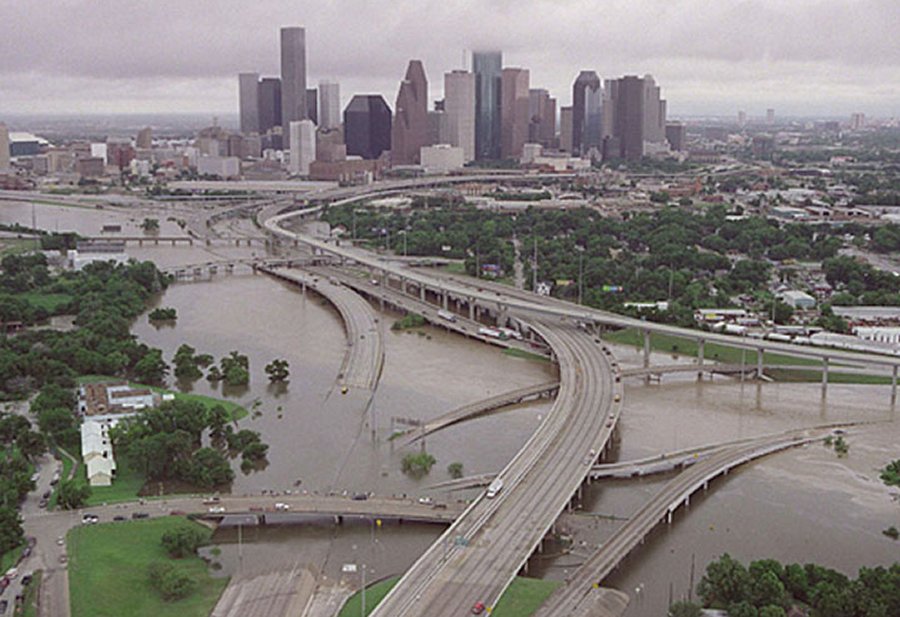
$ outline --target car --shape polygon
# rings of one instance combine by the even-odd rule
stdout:
[[[121,515],[115,515],[112,520],[115,522],[120,522],[125,521],[127,520],[125,516]]]
[[[484,613],[485,607],[484,603],[479,601],[474,604],[471,610],[471,613],[476,615]]]
[[[208,509],[209,514],[220,514],[225,512],[227,510],[222,506],[213,506]]]
[[[5,577],[10,581],[14,579],[18,576],[18,570],[16,567],[12,567],[6,572]]]
[[[97,515],[87,513],[82,516],[82,524],[95,524],[100,521]]]
[[[186,511],[180,510],[175,509],[177,510],[173,510],[168,513],[172,516],[182,516],[186,515]]]
[[[64,565],[67,564],[68,559],[66,554],[61,554],[58,559],[59,563]]]
[[[41,509],[47,508],[49,501],[46,499],[42,498],[39,502],[39,508],[43,508]]]
[[[52,494],[52,490],[48,490],[43,493],[42,498],[45,499],[49,500]]]
[[[3,600],[1,601],[0,602],[0,614],[5,614],[8,607],[8,602],[7,600]]]
[[[424,505],[432,505],[434,500],[430,497],[424,496],[419,498],[418,499],[418,503]]]
[[[275,509],[278,511],[286,511],[290,510],[290,505],[286,503],[278,502],[279,503],[275,503]]]
[[[63,536],[59,536],[56,541],[57,545],[62,546],[65,542],[65,540]]]
[[[618,402],[621,400],[621,396],[620,394],[616,394],[614,397],[614,401],[617,402]]]
[[[348,386],[345,385],[341,387],[341,394],[346,394],[349,390]]]
[[[364,493],[357,493],[352,496],[352,500],[361,501],[366,500],[368,499],[368,495]]]
[[[145,512],[135,512],[131,514],[133,520],[149,518],[149,514]]]
[[[9,585],[10,584],[10,580],[8,578],[4,577],[0,577],[0,594],[2,594]]]
[[[205,505],[218,504],[220,501],[220,497],[216,496],[212,496],[203,500],[203,504]]]
[[[22,560],[28,557],[32,554],[32,548],[27,546],[22,550],[21,556]]]
[[[26,537],[26,543],[29,548],[34,548],[35,545],[36,547],[37,542],[37,538],[33,536],[30,536]]]
[[[21,585],[25,586],[29,585],[33,579],[33,575],[31,574],[26,574],[22,577],[21,581]]]

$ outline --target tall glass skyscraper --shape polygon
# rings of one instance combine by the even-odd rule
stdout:
[[[487,51],[485,52],[473,52],[472,65],[476,80],[476,120],[475,137],[476,159],[499,159],[501,155],[501,94],[502,72],[502,51]]]
[[[308,118],[306,75],[305,29],[301,27],[287,27],[281,29],[281,109],[282,113],[281,124],[287,134],[290,122],[302,120]]]

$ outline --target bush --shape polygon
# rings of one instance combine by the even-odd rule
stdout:
[[[427,321],[421,315],[410,313],[392,324],[391,329],[397,331],[419,327],[424,326]]]
[[[200,529],[190,526],[184,526],[164,533],[161,538],[161,543],[172,558],[182,558],[194,554],[198,548],[204,544],[205,540],[205,535]]]
[[[176,308],[168,307],[166,308],[157,308],[150,312],[148,316],[150,321],[173,321],[177,319],[177,313]]]
[[[165,601],[174,601],[188,597],[197,584],[192,578],[170,563],[162,562],[153,562],[149,568],[149,577],[151,585]]]
[[[451,478],[456,479],[460,479],[463,475],[463,464],[460,462],[454,462],[448,465],[447,471]]]

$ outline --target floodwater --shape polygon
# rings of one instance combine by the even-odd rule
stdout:
[[[257,413],[239,424],[259,431],[270,446],[268,469],[246,475],[237,470],[234,493],[295,489],[319,491],[425,494],[427,485],[448,479],[447,464],[462,461],[466,475],[500,470],[532,433],[551,405],[543,400],[446,429],[427,439],[427,449],[438,461],[428,477],[415,481],[399,471],[403,452],[394,451],[388,439],[399,418],[428,419],[468,402],[553,377],[548,364],[509,357],[490,347],[429,327],[418,333],[389,331],[394,315],[383,316],[386,355],[382,379],[374,396],[354,390],[343,396],[334,387],[347,342],[338,315],[323,299],[259,275],[220,277],[213,282],[172,285],[157,302],[178,309],[175,326],[155,328],[142,315],[132,329],[143,342],[162,348],[168,361],[182,342],[218,358],[234,349],[250,357],[251,383],[245,391],[227,392],[200,379],[192,385],[196,393],[232,397]],[[665,615],[668,600],[688,596],[693,562],[695,585],[709,561],[726,552],[743,560],[773,557],[783,561],[816,562],[854,575],[861,565],[888,564],[898,559],[897,543],[880,534],[888,525],[900,526],[900,497],[878,481],[878,468],[900,456],[900,426],[886,386],[831,385],[823,402],[819,384],[758,384],[723,378],[698,383],[694,375],[680,375],[646,386],[639,380],[628,380],[616,458],[624,460],[705,444],[819,424],[852,420],[879,423],[849,432],[850,454],[842,459],[821,444],[785,451],[750,464],[712,483],[708,493],[693,496],[689,509],[679,511],[672,526],[659,526],[606,583],[633,595],[628,617]],[[440,533],[441,526],[426,526],[325,525],[245,530],[239,547],[234,529],[216,533],[223,573],[255,574],[283,567],[306,566],[331,581],[339,580],[341,563],[365,561],[372,578],[403,572]],[[575,532],[576,544],[571,554],[532,559],[532,575],[562,579],[672,476],[640,480],[596,483],[587,492]],[[39,226],[97,236],[103,224],[123,223],[123,234],[135,234],[145,213],[35,206]],[[128,249],[136,258],[153,259],[163,267],[253,256],[260,248],[192,247]],[[276,357],[290,361],[291,383],[283,393],[269,387],[262,367]],[[3,206],[3,221],[31,225],[31,205],[8,203]],[[641,362],[633,346],[615,349],[624,366]],[[440,500],[470,497],[471,492],[431,493]],[[182,233],[161,215],[161,235]],[[654,354],[653,363],[673,363],[671,355]]]

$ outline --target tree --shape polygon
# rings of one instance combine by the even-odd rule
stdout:
[[[767,605],[760,609],[758,613],[759,617],[785,617],[786,614],[784,609],[780,606],[774,605]]]
[[[232,386],[241,386],[249,384],[249,361],[247,356],[235,351],[231,351],[228,356],[222,358],[220,362],[221,372],[222,377],[227,385]]]
[[[702,598],[705,606],[712,606],[727,607],[734,603],[738,603],[747,599],[750,591],[751,578],[747,570],[742,564],[726,553],[719,560],[711,562],[707,567],[706,572],[698,586],[698,592]]]
[[[195,586],[195,582],[189,575],[169,562],[152,562],[147,570],[151,585],[161,596],[166,601],[173,601],[185,598],[192,592]]]
[[[436,459],[431,455],[426,452],[410,453],[404,456],[401,463],[402,471],[413,477],[420,477],[429,473],[432,466],[436,463]]]
[[[758,612],[757,608],[747,601],[742,601],[728,606],[728,613],[729,617],[758,617]]]
[[[136,380],[142,383],[153,385],[162,385],[169,369],[162,356],[162,351],[158,349],[149,349],[134,366],[133,372]]]
[[[702,617],[702,608],[698,605],[690,602],[680,601],[672,604],[669,608],[668,617]]]
[[[191,526],[184,526],[165,532],[161,538],[161,543],[172,558],[180,558],[194,554],[199,547],[205,544],[206,537],[202,530]]]
[[[181,344],[177,350],[173,358],[173,363],[175,367],[174,374],[177,379],[196,380],[203,376],[198,366],[195,354],[196,350],[188,344]]]
[[[22,519],[14,507],[6,506],[0,508],[0,556],[20,545],[23,539]]]
[[[188,469],[188,479],[198,486],[207,489],[230,483],[234,478],[234,473],[224,456],[217,450],[210,448],[201,448],[192,455]]]
[[[463,463],[459,462],[453,462],[448,465],[447,471],[451,478],[456,479],[460,479],[463,475]]]
[[[146,233],[158,232],[160,227],[158,219],[154,218],[144,218],[141,227]]]
[[[175,308],[170,307],[164,308],[160,307],[155,309],[149,313],[148,318],[151,321],[175,321],[177,318],[177,312]]]
[[[70,510],[79,508],[83,506],[91,494],[91,489],[89,485],[77,483],[74,479],[60,482],[57,495],[57,503],[64,509]]]
[[[794,308],[787,304],[779,300],[775,302],[774,309],[774,319],[777,324],[788,324],[793,316],[794,312]]]
[[[758,577],[754,577],[751,587],[751,597],[754,604],[758,607],[772,605],[782,605],[785,601],[785,591],[784,586],[775,573],[769,570],[764,572]]]
[[[264,370],[268,376],[271,383],[282,382],[286,382],[290,374],[288,361],[283,359],[274,359],[273,361],[266,365]]]

